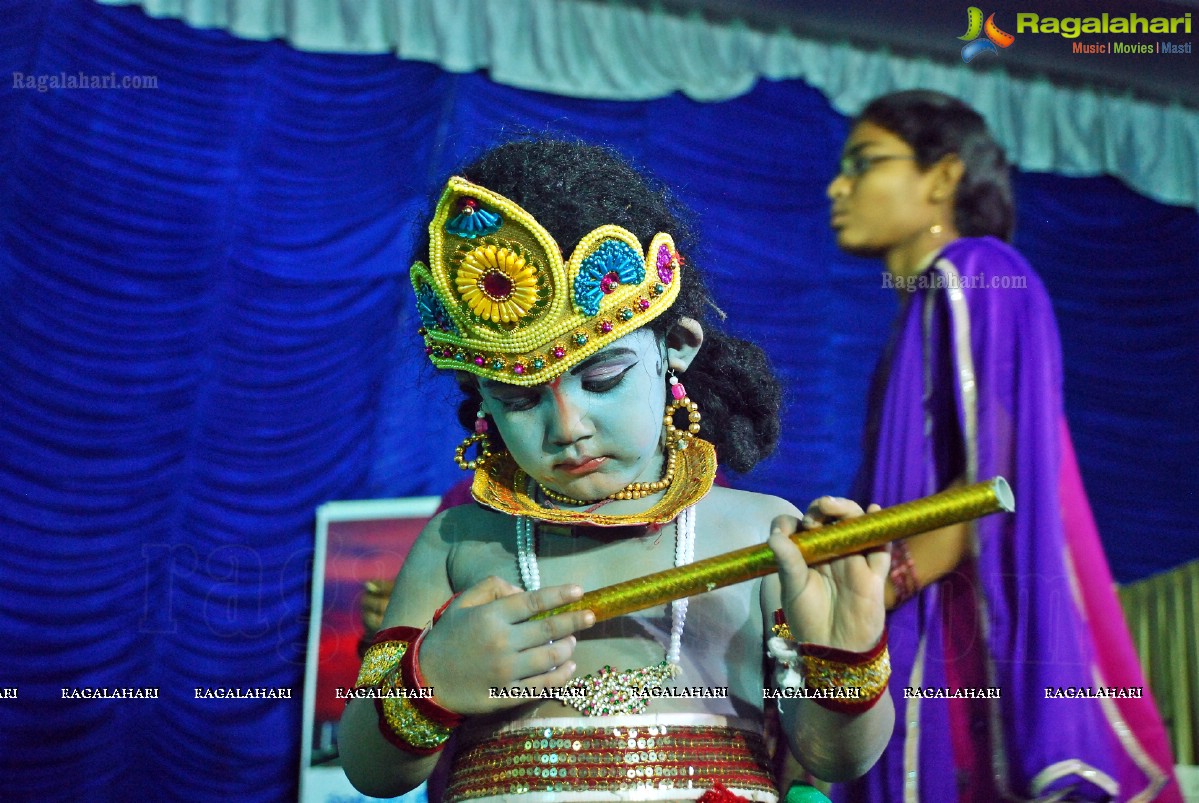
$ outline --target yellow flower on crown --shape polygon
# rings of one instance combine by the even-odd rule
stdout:
[[[464,257],[458,271],[456,284],[459,295],[475,315],[493,322],[515,322],[527,315],[537,301],[537,271],[522,255],[506,248],[488,245],[473,250]]]
[[[682,261],[669,234],[657,233],[644,250],[634,234],[618,225],[603,225],[584,235],[567,261],[551,235],[526,211],[508,199],[458,176],[448,181],[429,227],[429,267],[417,261],[410,270],[427,355],[437,368],[469,371],[483,377],[512,384],[531,385],[546,382],[614,341],[654,319],[673,304],[680,289]]]

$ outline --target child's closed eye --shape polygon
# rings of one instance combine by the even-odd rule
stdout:
[[[632,363],[627,365],[616,365],[597,367],[589,370],[582,375],[582,382],[584,390],[594,393],[601,393],[609,391],[620,385],[629,372],[637,363]]]
[[[529,410],[537,405],[539,398],[539,394],[533,391],[528,392],[507,394],[496,394],[496,398],[506,411],[522,411]]]

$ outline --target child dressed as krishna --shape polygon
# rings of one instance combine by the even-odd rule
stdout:
[[[448,181],[431,220],[427,248],[411,271],[426,352],[435,367],[456,372],[465,398],[458,415],[470,433],[455,459],[474,472],[473,504],[448,509],[434,518],[420,535],[397,578],[383,624],[364,658],[357,686],[376,690],[370,698],[350,700],[339,736],[346,774],[364,794],[397,796],[428,778],[452,734],[456,748],[444,796],[448,801],[779,800],[763,726],[777,706],[780,739],[808,773],[828,781],[858,777],[880,756],[893,728],[883,598],[890,557],[883,551],[847,556],[810,569],[788,536],[800,527],[862,514],[849,500],[821,497],[805,516],[783,499],[713,486],[717,463],[743,473],[768,454],[778,440],[780,388],[761,349],[718,332],[703,320],[714,305],[695,262],[685,259],[689,233],[676,217],[670,196],[605,148],[547,139],[500,145]],[[657,608],[600,621],[587,609],[537,617],[591,590],[759,543],[768,538],[779,572]]]

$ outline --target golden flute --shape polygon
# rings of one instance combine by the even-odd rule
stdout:
[[[996,476],[987,481],[956,488],[811,530],[801,530],[791,536],[808,563],[814,564],[886,544],[892,541],[999,512],[1014,512],[1014,497],[1004,477]],[[741,549],[585,593],[579,600],[532,617],[538,619],[569,611],[591,610],[600,621],[766,575],[778,571],[774,554],[767,544]]]

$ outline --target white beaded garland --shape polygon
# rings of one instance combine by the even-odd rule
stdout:
[[[687,615],[689,599],[673,600],[671,632],[665,658],[665,666],[649,667],[623,672],[618,675],[639,675],[641,680],[663,682],[678,672],[681,661],[681,643]],[[518,568],[525,591],[535,591],[541,587],[539,565],[536,555],[536,521],[528,516],[516,516],[516,548]],[[696,507],[692,505],[684,509],[675,520],[675,567],[687,565],[694,560]],[[609,689],[618,680],[617,673],[606,667],[595,679],[590,676],[572,681],[572,685],[592,686],[590,698]],[[620,707],[602,711],[604,713],[640,713],[646,702],[642,699],[617,703]],[[589,707],[583,713],[590,715],[602,707],[602,701],[580,701]],[[527,491],[531,496],[534,492],[534,482],[530,479]],[[574,706],[570,697],[562,701]]]

